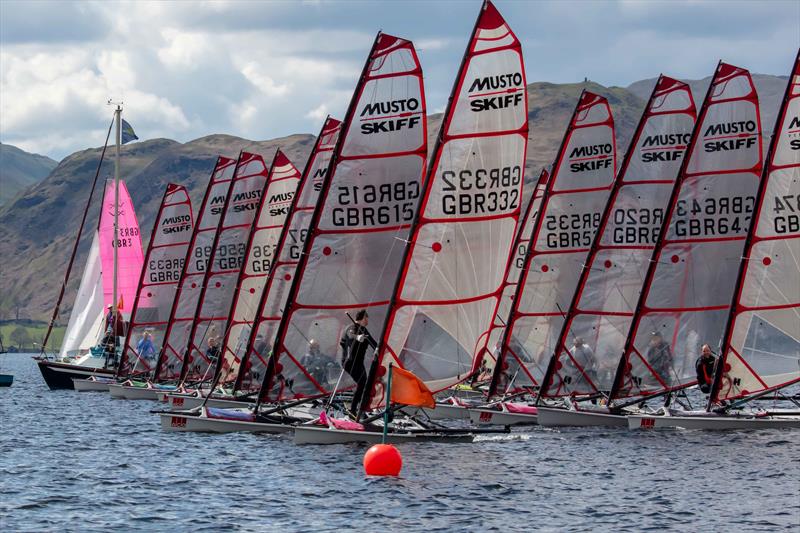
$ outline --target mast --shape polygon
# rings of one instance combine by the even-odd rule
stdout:
[[[110,123],[106,137],[91,188],[76,237],[62,284],[56,302],[52,316],[41,344],[41,349],[40,356],[45,356],[46,346],[59,313],[60,307],[71,272],[72,267],[77,253],[81,235],[83,230],[94,193],[110,137],[111,132],[115,122],[116,115]]]
[[[623,276],[635,277],[645,261],[652,231],[645,232],[637,231],[635,238],[618,239],[614,234],[617,229],[624,229],[625,222],[611,221],[612,214],[637,209],[639,230],[646,226],[639,213],[648,213],[651,228],[659,232],[661,224],[655,225],[658,211],[662,211],[666,204],[659,199],[664,188],[674,189],[680,164],[675,162],[674,155],[683,155],[696,115],[694,103],[688,86],[676,80],[660,75],[645,106],[640,120],[632,137],[602,216],[601,221],[582,271],[557,340],[554,352],[540,390],[540,397],[598,393],[611,388],[599,371],[575,384],[560,383],[555,391],[550,391],[560,357],[586,375],[591,371],[583,366],[596,364],[606,349],[600,342],[605,327],[615,332],[625,327],[624,309],[630,295],[619,285],[621,281],[631,281],[640,288],[644,279],[625,280]],[[587,339],[590,334],[595,336],[593,360],[578,362],[571,356],[566,337],[570,336]],[[606,288],[608,282],[621,294],[618,302]],[[666,155],[665,159],[650,159],[644,164],[643,154]],[[590,289],[585,307],[581,305],[587,285]],[[629,172],[634,155],[638,166]],[[645,127],[648,127],[648,137],[641,142]],[[638,201],[632,204],[631,194],[637,194]],[[576,324],[578,318],[590,322]],[[600,253],[606,259],[600,264]]]
[[[800,211],[800,187],[796,186],[797,178],[793,180],[794,185],[780,183],[779,171],[786,170],[797,172],[800,167],[800,155],[790,153],[800,151],[800,144],[793,141],[782,147],[791,151],[785,160],[778,160],[777,151],[784,135],[788,138],[800,132],[800,112],[794,109],[794,116],[789,114],[790,100],[800,97],[800,49],[794,62],[776,120],[756,198],[758,207],[751,218],[740,265],[730,312],[723,337],[722,347],[715,370],[715,374],[706,409],[710,411],[719,398],[723,381],[727,381],[728,389],[723,400],[785,387],[800,380],[800,368],[782,368],[786,375],[796,374],[786,381],[768,383],[761,374],[746,361],[743,350],[734,350],[732,339],[738,318],[753,310],[762,310],[766,313],[800,308],[800,301],[792,301],[790,296],[781,294],[787,301],[770,305],[758,305],[751,296],[749,304],[742,302],[746,278],[759,275],[766,278],[773,261],[788,261],[792,255],[790,246],[786,244],[787,255],[782,250],[777,253],[771,248],[767,251],[762,243],[783,243],[800,238],[800,228],[791,229],[788,222],[781,233],[775,225],[762,231],[759,223],[767,223],[782,210]],[[777,273],[787,285],[796,287],[800,280],[797,269],[789,266],[794,277],[784,271]],[[776,183],[772,192],[773,204],[772,211],[762,215],[767,199],[767,192],[772,183]],[[737,379],[729,376],[735,364],[737,368],[741,385],[736,385]],[[756,254],[764,254],[760,267],[752,260]],[[749,390],[753,384],[762,390]],[[783,128],[788,118],[793,120]],[[800,259],[794,256],[795,266]],[[795,331],[800,329],[795,321]],[[800,352],[795,355],[800,360]],[[756,318],[753,312],[752,321]],[[742,349],[745,344],[742,338]]]
[[[114,340],[114,356],[115,360],[118,340],[116,333],[119,327],[118,320],[118,259],[119,237],[119,190],[120,168],[121,136],[121,115],[122,109],[120,105],[117,105],[115,113],[116,131],[115,169],[114,184],[114,222],[113,245],[113,270],[112,323],[112,333]]]

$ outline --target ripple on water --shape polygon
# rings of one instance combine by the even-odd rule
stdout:
[[[297,447],[286,436],[181,434],[162,432],[150,402],[111,401],[106,394],[78,394],[71,391],[47,391],[35,365],[26,355],[7,355],[2,363],[17,376],[13,388],[0,390],[0,477],[0,524],[4,531],[251,531],[413,530],[418,531],[552,531],[575,530],[653,531],[688,529],[774,531],[800,528],[800,461],[799,432],[761,431],[742,433],[709,433],[694,431],[632,432],[602,428],[556,430],[536,427],[500,435],[480,435],[473,444],[440,445],[428,443],[399,446],[405,462],[401,478],[366,478],[360,465],[366,446]]]

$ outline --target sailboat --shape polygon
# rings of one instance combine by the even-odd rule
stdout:
[[[138,223],[133,205],[124,182],[119,180],[120,147],[123,143],[123,123],[129,127],[121,118],[122,109],[118,105],[112,125],[116,123],[116,145],[115,178],[106,182],[98,224],[96,228],[77,294],[58,356],[54,360],[47,356],[45,348],[58,315],[65,288],[69,278],[96,185],[106,148],[104,147],[59,296],[42,345],[42,353],[35,359],[44,379],[51,389],[74,389],[73,379],[83,379],[93,376],[113,378],[125,325],[131,314],[124,305],[133,303],[143,262],[143,254]],[[116,317],[113,321],[106,317]]]
[[[609,104],[604,97],[584,90],[580,96],[570,120],[543,195],[542,204],[508,318],[504,319],[506,323],[489,390],[502,400],[519,380],[529,381],[532,386],[540,386],[546,371],[547,359],[552,353],[580,273],[596,231],[616,174],[616,147],[614,123]],[[510,400],[490,402],[486,408],[470,410],[470,418],[474,424],[536,424],[536,407]]]
[[[663,75],[656,82],[622,164],[587,261],[584,267],[556,345],[555,364],[549,366],[540,395],[545,400],[568,398],[570,410],[549,401],[538,404],[538,422],[542,425],[627,425],[625,418],[588,403],[578,404],[578,400],[597,398],[610,391],[615,371],[626,340],[652,252],[665,218],[665,213],[696,119],[696,111],[690,87],[686,84]],[[582,338],[592,348],[591,357],[579,361],[574,349],[574,338]]]
[[[224,351],[225,357],[233,357],[234,363],[229,371],[220,377],[219,382],[224,386],[233,388],[230,397],[221,397],[218,393],[208,398],[196,392],[175,392],[166,396],[171,408],[186,410],[203,405],[210,407],[237,407],[243,402],[254,402],[267,366],[268,349],[266,340],[274,337],[281,319],[291,283],[296,274],[301,248],[307,234],[309,220],[317,203],[322,180],[326,174],[331,154],[339,134],[341,122],[328,116],[325,121],[304,168],[296,193],[292,198],[287,221],[283,228],[274,256],[274,260],[268,272],[263,290],[253,307],[253,321],[248,338],[243,346],[238,343],[232,347],[230,341],[225,343]],[[190,431],[197,423],[193,420],[190,427],[181,426]],[[234,366],[238,366],[238,371],[233,371]]]
[[[789,397],[794,407],[790,410],[741,409],[749,403],[776,393],[800,381],[800,226],[798,216],[800,209],[800,144],[796,140],[800,131],[800,52],[794,62],[780,110],[753,208],[743,254],[739,263],[732,303],[721,338],[721,354],[717,362],[714,379],[705,411],[691,412],[665,408],[662,417],[644,414],[627,417],[630,429],[673,427],[692,429],[748,429],[782,427],[800,428],[800,410],[796,399]]]

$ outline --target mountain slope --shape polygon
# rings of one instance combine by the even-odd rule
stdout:
[[[0,206],[12,199],[22,190],[38,182],[47,176],[57,166],[58,162],[45,156],[26,152],[12,145],[0,143]]]

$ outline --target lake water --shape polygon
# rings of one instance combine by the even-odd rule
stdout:
[[[467,444],[419,444],[399,446],[405,460],[401,478],[365,478],[361,464],[365,445],[297,446],[287,437],[245,434],[220,435],[162,432],[157,416],[148,413],[155,403],[112,400],[106,394],[48,390],[31,357],[21,354],[0,355],[0,370],[16,374],[13,387],[0,390],[0,531],[325,531],[535,531],[593,530],[604,531],[702,530],[707,531],[798,531],[800,527],[800,432],[788,430],[713,433],[690,431],[633,432],[605,429],[531,429]]]

